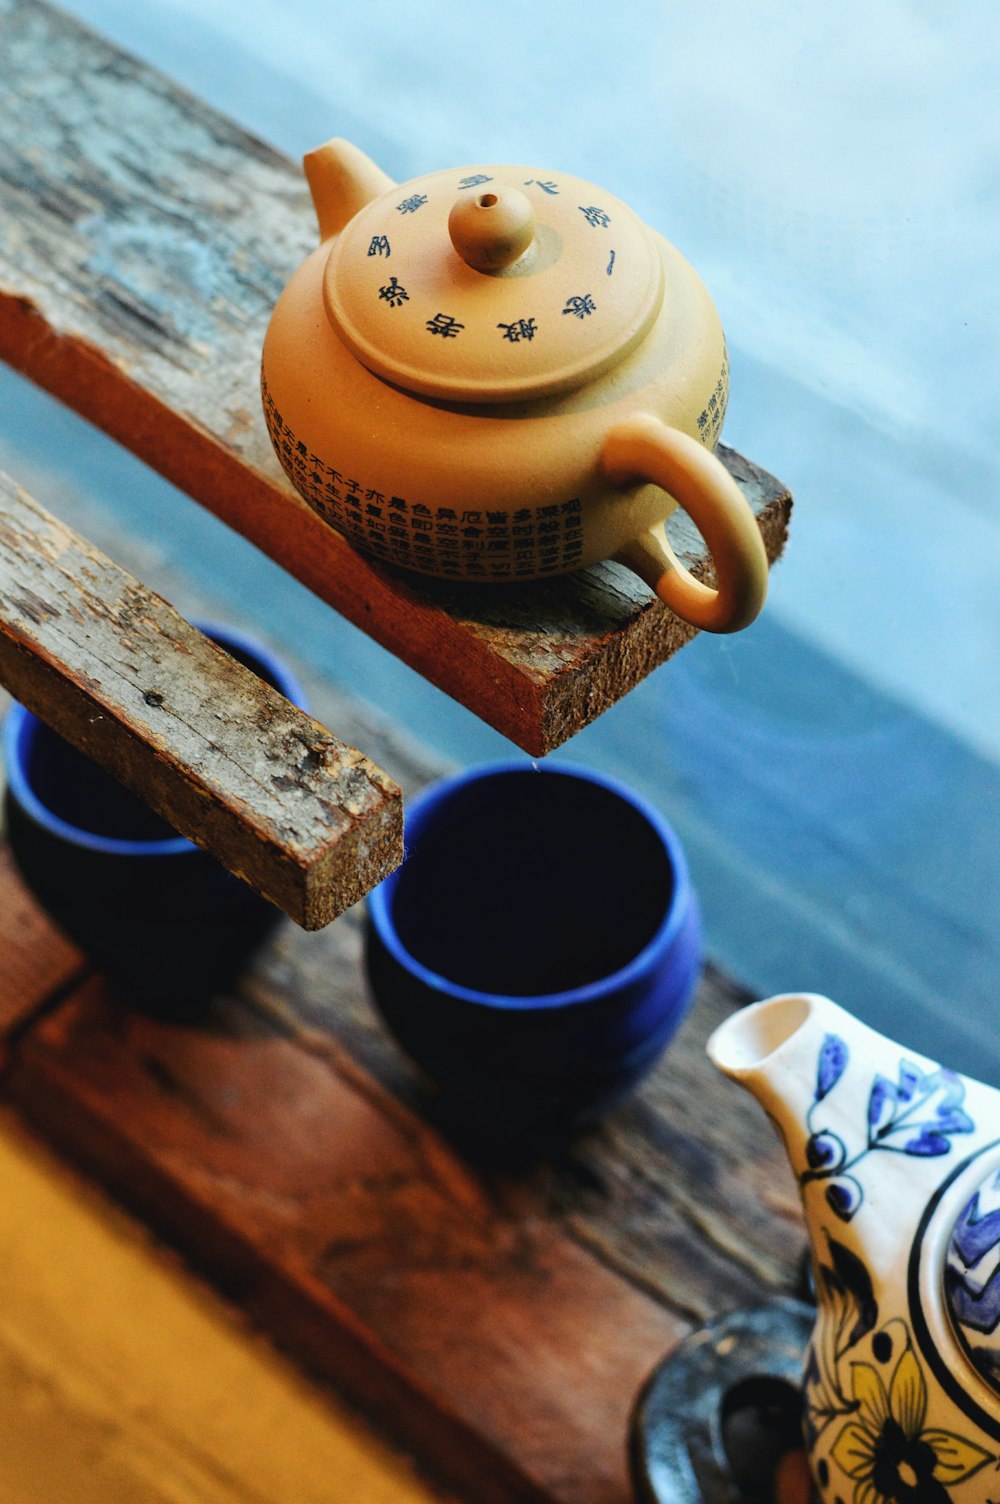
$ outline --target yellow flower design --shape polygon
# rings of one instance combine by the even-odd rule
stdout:
[[[967,1479],[995,1458],[979,1446],[941,1429],[926,1429],[927,1393],[925,1378],[908,1343],[893,1370],[888,1390],[875,1366],[860,1361],[851,1365],[855,1417],[840,1430],[832,1449],[832,1458],[854,1482],[853,1504],[948,1504],[948,1489]]]

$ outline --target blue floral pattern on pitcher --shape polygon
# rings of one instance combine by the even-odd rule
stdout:
[[[825,1194],[828,1205],[841,1221],[850,1221],[864,1200],[864,1189],[854,1169],[871,1153],[881,1151],[928,1159],[950,1153],[953,1135],[974,1133],[976,1124],[963,1108],[965,1084],[955,1072],[939,1066],[927,1072],[906,1058],[900,1060],[896,1082],[878,1072],[873,1079],[868,1098],[865,1124],[859,1125],[858,1146],[852,1150],[841,1135],[821,1123],[821,1106],[851,1064],[847,1044],[836,1034],[825,1035],[819,1054],[814,1095],[807,1116],[806,1156],[808,1168],[798,1177],[801,1190],[812,1181],[828,1181]]]

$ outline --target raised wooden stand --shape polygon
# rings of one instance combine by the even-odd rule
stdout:
[[[755,1105],[714,1073],[702,1052],[706,1034],[741,998],[721,977],[708,973],[686,1027],[642,1092],[597,1129],[536,1165],[486,1164],[435,1126],[435,1105],[377,1025],[364,993],[359,910],[312,936],[289,925],[235,996],[218,999],[201,1023],[178,1023],[144,1014],[118,996],[51,930],[0,853],[0,1018],[6,1063],[0,1094],[206,1273],[280,1345],[353,1399],[445,1481],[478,1503],[627,1504],[631,1496],[625,1451],[629,1414],[643,1379],[695,1322],[793,1288],[802,1242],[795,1186],[773,1135]]]
[[[611,563],[550,582],[510,589],[459,588],[393,572],[358,553],[295,497],[273,457],[260,409],[259,365],[264,329],[280,289],[315,243],[315,221],[300,168],[40,0],[0,0],[4,55],[0,91],[0,356],[96,423],[262,549],[374,638],[534,756],[544,755],[595,718],[695,635],[626,570]],[[719,450],[758,516],[770,560],[779,557],[785,541],[792,498],[775,478],[729,449]],[[710,565],[695,531],[680,517],[671,522],[671,541],[689,568],[703,578]]]

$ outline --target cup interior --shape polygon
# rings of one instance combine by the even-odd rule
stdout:
[[[678,880],[664,831],[656,817],[611,783],[563,770],[527,768],[492,772],[431,791],[411,810],[407,860],[386,886],[386,915],[402,946],[417,965],[473,992],[519,998],[563,993],[587,987],[622,970],[649,944],[668,920]]]
[[[106,839],[130,843],[154,843],[178,839],[176,830],[102,768],[65,741],[43,722],[33,718],[25,725],[23,752],[25,770],[32,792],[49,813],[70,827]]]

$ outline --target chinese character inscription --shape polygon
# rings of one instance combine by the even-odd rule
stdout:
[[[509,323],[498,323],[497,328],[503,331],[502,338],[508,342],[515,343],[533,340],[537,331],[537,321],[533,318],[522,318]]]
[[[431,335],[438,335],[445,339],[456,338],[465,325],[450,315],[440,312],[432,318],[427,320],[425,326]]]
[[[588,295],[576,295],[568,298],[562,311],[564,315],[569,314],[581,320],[596,312],[596,305],[592,296]]]
[[[405,288],[398,281],[397,277],[393,275],[388,283],[379,289],[379,298],[388,303],[390,307],[397,307],[409,300],[409,296]]]

